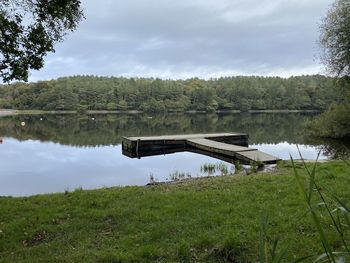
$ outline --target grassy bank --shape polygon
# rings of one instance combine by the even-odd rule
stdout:
[[[270,221],[267,234],[272,237],[279,237],[282,244],[289,245],[286,261],[300,256],[321,254],[323,250],[317,232],[298,189],[295,177],[289,164],[284,164],[274,173],[243,176],[230,176],[198,179],[181,183],[153,186],[116,188],[86,191],[78,190],[70,193],[45,195],[22,198],[0,197],[0,262],[192,262],[251,262],[258,259],[259,243],[259,227],[262,215],[268,214]],[[319,183],[349,204],[350,196],[349,187],[350,183],[349,168],[344,162],[334,161],[320,164],[317,170]],[[334,236],[330,222],[326,220],[323,225],[335,251],[339,245],[339,241]],[[303,168],[298,168],[299,172],[304,173]]]

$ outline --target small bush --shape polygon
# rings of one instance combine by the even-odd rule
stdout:
[[[305,130],[308,135],[318,137],[322,137],[338,139],[350,139],[350,104],[348,103],[343,104],[335,105],[331,106],[328,110],[313,120],[305,124]]]

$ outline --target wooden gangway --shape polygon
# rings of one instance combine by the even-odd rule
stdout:
[[[248,135],[243,133],[216,133],[212,134],[198,134],[176,135],[155,136],[147,137],[123,137],[122,148],[123,154],[132,158],[139,157],[164,154],[186,151],[196,152],[207,155],[227,161],[239,160],[243,163],[260,162],[268,164],[277,162],[279,158],[260,151],[256,149],[247,147],[248,145]]]
[[[250,162],[255,161],[253,162],[271,163],[275,163],[280,159],[266,153],[262,152],[257,149],[251,148],[219,142],[214,141],[202,138],[203,139],[190,139],[186,141],[190,146],[206,151],[217,153],[217,154],[229,156],[235,159],[241,160],[245,162]]]

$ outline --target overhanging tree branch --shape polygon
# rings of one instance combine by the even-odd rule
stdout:
[[[37,70],[43,67],[44,63],[44,58],[48,52],[54,52],[54,44],[62,40],[68,31],[74,31],[77,27],[79,23],[84,17],[80,0],[1,0],[0,6],[0,77],[4,82],[8,82],[12,80],[19,80],[28,81],[29,70],[33,69]]]

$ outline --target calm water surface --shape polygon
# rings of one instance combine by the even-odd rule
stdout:
[[[77,188],[90,189],[104,187],[134,185],[144,185],[148,183],[151,174],[159,181],[168,181],[172,173],[179,172],[189,173],[193,176],[203,176],[200,167],[206,163],[219,163],[217,159],[192,153],[185,152],[161,156],[147,157],[140,159],[131,159],[121,154],[121,142],[122,136],[143,136],[173,134],[222,132],[247,132],[250,137],[249,141],[250,145],[270,154],[277,156],[283,159],[289,159],[289,153],[295,158],[300,158],[296,146],[300,146],[304,158],[315,159],[321,149],[321,159],[338,157],[339,149],[332,143],[321,141],[311,141],[304,138],[301,129],[302,122],[314,116],[302,114],[225,114],[221,115],[195,114],[178,114],[150,116],[137,114],[79,115],[41,115],[0,117],[0,137],[4,137],[0,147],[0,196],[23,196],[43,193],[60,192]],[[22,122],[27,124],[21,127]]]

